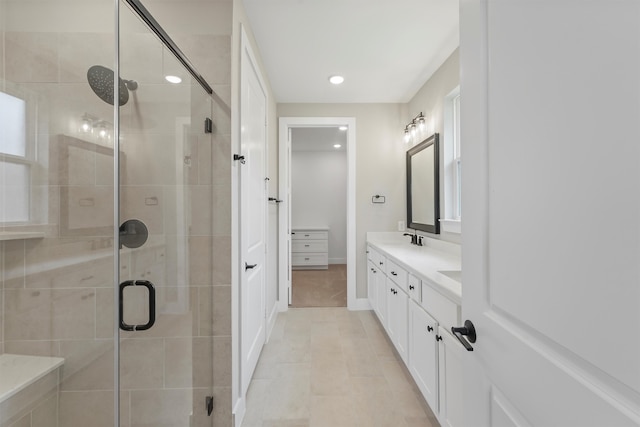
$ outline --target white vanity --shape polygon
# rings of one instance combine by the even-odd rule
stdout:
[[[451,333],[451,327],[461,325],[461,266],[459,245],[425,237],[423,246],[410,245],[409,238],[400,233],[368,232],[367,238],[368,299],[372,307],[429,405],[442,426],[460,426],[462,410],[462,359],[467,351]]]

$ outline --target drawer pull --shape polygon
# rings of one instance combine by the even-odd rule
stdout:
[[[310,245],[308,244],[303,245],[306,247],[310,247]]]
[[[303,235],[306,237],[310,237],[310,235],[308,234]]]
[[[397,273],[393,271],[392,270],[391,275],[396,276],[397,276]]]
[[[409,285],[409,289],[412,290],[416,289],[415,288],[413,285]]]
[[[436,341],[442,341],[443,338],[441,337],[443,336],[437,335],[436,336]]]
[[[309,261],[311,259],[309,258],[305,258],[305,261]]]
[[[428,327],[427,325],[427,330],[428,332],[432,332],[434,329],[433,327],[429,325]]]
[[[380,260],[379,265],[384,265],[382,261],[381,262]]]

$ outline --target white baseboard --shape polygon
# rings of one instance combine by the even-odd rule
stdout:
[[[233,410],[233,423],[234,427],[241,427],[242,422],[246,413],[246,402],[245,398],[239,398],[236,403]]]
[[[371,310],[372,308],[368,299],[369,298],[357,298],[354,303],[348,306],[348,309],[352,311],[356,311]]]
[[[347,264],[347,259],[345,258],[329,258],[328,260],[328,264]]]
[[[275,325],[275,320],[276,322],[278,311],[279,313],[278,306],[278,302],[276,301],[269,313],[268,313],[266,321],[267,323],[266,340],[264,341],[268,342]]]

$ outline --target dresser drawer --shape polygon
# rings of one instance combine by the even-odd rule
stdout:
[[[292,243],[292,252],[328,252],[328,244],[327,240],[293,240]]]
[[[389,278],[407,292],[407,282],[408,274],[406,270],[387,258],[386,263],[386,273]]]
[[[292,256],[292,267],[303,266],[328,266],[328,253],[311,253],[307,254],[295,253]]]
[[[293,230],[292,235],[292,241],[299,240],[328,240],[328,231],[307,231]]]

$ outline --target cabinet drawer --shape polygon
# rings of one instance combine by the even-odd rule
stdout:
[[[422,305],[436,320],[448,330],[453,326],[458,326],[460,323],[460,306],[442,295],[426,283],[422,281]]]
[[[386,272],[389,278],[399,286],[406,292],[407,290],[407,280],[408,274],[406,270],[398,265],[394,262],[390,260],[386,260]]]
[[[315,231],[293,230],[292,236],[292,240],[328,240],[328,231]]]
[[[328,263],[328,253],[307,253],[309,254],[293,253],[292,256],[292,266],[326,266]]]
[[[376,250],[374,249],[370,249],[370,253],[371,259],[374,265],[383,273],[387,272],[386,271],[385,267],[386,263],[386,258]]]
[[[303,253],[312,252],[328,252],[328,242],[325,240],[298,240],[296,241],[292,241],[292,252],[305,252]]]
[[[415,301],[419,303],[421,302],[421,280],[415,276],[409,273],[408,278],[408,287],[407,291],[408,291],[410,297]]]

